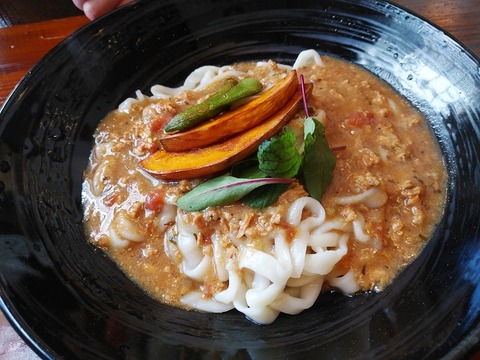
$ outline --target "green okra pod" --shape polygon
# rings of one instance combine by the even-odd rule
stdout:
[[[234,102],[259,93],[262,89],[262,84],[257,80],[253,78],[246,78],[237,83],[232,79],[228,79],[217,92],[204,101],[187,109],[176,115],[168,122],[164,128],[164,132],[169,132],[186,130],[219,114],[227,110]]]

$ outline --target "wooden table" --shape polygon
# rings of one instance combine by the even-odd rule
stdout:
[[[88,19],[83,16],[75,16],[22,25],[13,26],[0,29],[0,107],[17,83],[37,61],[41,59],[48,51],[76,30],[87,23]],[[439,26],[449,33],[480,57],[480,0],[396,0],[397,4],[418,14]],[[16,334],[0,313],[0,359],[36,359],[35,355]],[[479,353],[474,359],[480,359]]]

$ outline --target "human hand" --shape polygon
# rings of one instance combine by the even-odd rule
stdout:
[[[120,6],[133,1],[134,0],[73,0],[74,5],[84,12],[87,17],[91,20],[95,19]]]

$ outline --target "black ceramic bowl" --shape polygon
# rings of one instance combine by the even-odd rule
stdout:
[[[480,333],[480,61],[442,31],[414,15],[384,1],[328,0],[233,0],[222,2],[214,0],[151,0],[127,6],[81,29],[48,54],[22,81],[2,109],[0,128],[0,264],[1,308],[26,341],[43,357],[118,359],[234,358],[238,359],[383,358],[414,359],[462,358],[475,351]],[[144,294],[103,253],[87,243],[82,226],[81,183],[96,126],[105,115],[138,88],[147,94],[152,83],[179,85],[191,70],[205,64],[219,65],[244,60],[273,59],[290,64],[301,50],[309,48],[357,63],[383,78],[425,113],[440,144],[449,174],[448,197],[445,215],[422,254],[382,293],[346,297],[336,294],[323,294],[312,308],[296,316],[281,315],[271,326],[255,325],[236,312],[215,315],[183,311],[160,304]]]

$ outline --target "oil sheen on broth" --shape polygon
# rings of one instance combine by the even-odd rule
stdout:
[[[193,212],[178,210],[175,200],[205,179],[168,182],[156,179],[140,169],[138,163],[157,148],[158,136],[164,123],[176,113],[202,100],[219,88],[225,76],[256,77],[267,89],[292,69],[274,62],[244,63],[213,69],[215,76],[208,86],[182,90],[163,97],[138,97],[112,112],[98,125],[89,166],[85,173],[83,196],[86,230],[91,241],[104,249],[124,272],[155,298],[165,303],[187,309],[220,312],[235,308],[257,323],[270,323],[282,312],[295,314],[311,306],[321,291],[334,289],[349,294],[361,291],[380,291],[390,284],[397,274],[417,257],[442,214],[445,196],[446,173],[438,147],[423,116],[384,82],[356,65],[327,56],[321,58],[310,53],[306,60],[297,64],[296,71],[315,87],[309,100],[310,114],[325,125],[327,140],[336,157],[333,181],[322,198],[321,205],[309,197],[301,183],[295,181],[275,204],[259,211],[240,203]],[[287,124],[298,134],[302,133],[303,109]],[[285,275],[278,277],[256,266],[254,261],[270,265]]]

